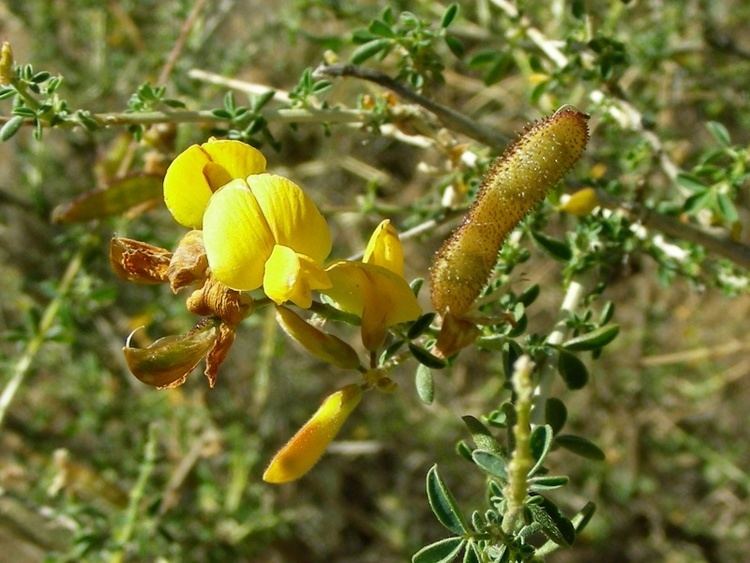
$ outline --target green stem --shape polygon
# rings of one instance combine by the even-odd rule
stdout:
[[[533,386],[531,380],[531,376],[534,366],[529,357],[525,355],[516,360],[512,380],[516,398],[515,410],[517,419],[513,429],[515,444],[511,460],[508,466],[508,481],[504,493],[507,503],[502,523],[502,530],[507,534],[512,534],[516,528],[528,491],[528,474],[533,466],[534,461],[532,456],[530,443],[531,429],[531,413]]]
[[[48,333],[51,328],[63,301],[82,264],[82,251],[78,251],[69,263],[58,287],[56,296],[47,306],[40,321],[35,335],[29,340],[23,353],[13,367],[10,377],[0,395],[0,427],[1,427],[7,411],[37,354],[45,340]]]
[[[117,544],[117,548],[110,558],[110,563],[121,563],[124,558],[126,544],[132,536],[139,511],[139,506],[143,498],[148,481],[155,467],[158,438],[157,426],[153,422],[149,427],[147,441],[144,448],[144,457],[140,467],[138,478],[129,495],[129,503],[125,513],[123,525],[114,534],[114,540]]]
[[[163,123],[210,123],[227,122],[227,118],[215,116],[211,110],[194,111],[186,110],[177,110],[173,111],[127,112],[98,113],[92,114],[91,118],[101,127],[135,125],[149,125]],[[289,108],[285,109],[272,109],[262,112],[262,116],[266,121],[276,123],[364,123],[370,118],[371,112],[363,110],[343,108],[324,109],[306,108]],[[72,127],[79,124],[75,121],[71,120],[57,125]],[[6,122],[12,117],[8,116],[0,116],[0,122]],[[34,120],[28,119],[23,124],[32,124]],[[49,126],[45,121],[44,125]]]
[[[36,112],[39,109],[40,105],[38,101],[28,92],[25,82],[16,78],[11,80],[11,84],[15,89],[17,93],[21,96],[28,107]]]

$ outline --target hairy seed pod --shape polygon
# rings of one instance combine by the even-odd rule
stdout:
[[[587,115],[567,104],[550,116],[533,124],[493,162],[484,178],[475,200],[461,224],[446,240],[436,254],[431,269],[432,302],[435,309],[443,315],[449,312],[460,316],[469,309],[487,283],[496,262],[499,249],[507,236],[523,218],[542,201],[551,187],[559,181],[581,156],[588,140]]]

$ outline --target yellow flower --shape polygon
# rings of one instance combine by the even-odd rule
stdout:
[[[201,228],[203,216],[209,200],[214,192],[233,179],[245,179],[248,175],[264,172],[266,164],[265,158],[256,148],[238,141],[210,139],[206,144],[191,146],[175,158],[168,168],[164,180],[164,197],[167,207],[177,222],[189,228]]]
[[[353,384],[345,387],[327,397],[316,412],[281,449],[274,457],[263,475],[263,480],[269,483],[279,484],[295,480],[307,473],[319,460],[328,445],[335,437],[351,413],[361,400],[362,394],[362,387]]]
[[[365,347],[370,350],[375,350],[382,344],[387,328],[400,323],[416,320],[422,312],[414,294],[403,276],[403,254],[398,235],[387,219],[377,227],[368,244],[364,257],[364,262],[340,261],[329,266],[326,271],[333,286],[322,291],[327,295],[344,311],[359,316],[362,320],[362,340]]]
[[[213,277],[234,290],[249,291],[262,287],[268,297],[278,304],[289,300],[304,309],[312,304],[312,290],[329,288],[331,283],[321,264],[331,251],[331,237],[325,220],[312,201],[299,186],[286,178],[262,172],[265,167],[265,158],[255,149],[237,141],[210,141],[200,146],[194,145],[178,156],[168,169],[164,183],[165,201],[174,218],[183,225],[203,228],[203,237],[208,261]]]

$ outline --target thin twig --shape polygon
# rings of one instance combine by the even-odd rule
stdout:
[[[352,77],[373,82],[390,90],[402,97],[430,111],[448,128],[465,135],[491,147],[501,147],[507,143],[507,137],[492,129],[484,126],[465,115],[447,106],[438,103],[418,93],[384,73],[350,64],[339,64],[335,65],[321,65],[314,71],[314,75],[334,77]]]
[[[61,305],[77,274],[82,264],[82,251],[78,251],[70,261],[59,283],[55,297],[47,306],[40,321],[35,335],[29,340],[23,353],[12,368],[11,375],[0,395],[0,427],[2,426],[6,413],[29,369],[45,340],[56,318]]]
[[[117,545],[116,549],[110,557],[110,563],[121,563],[124,559],[127,543],[131,539],[139,512],[139,508],[145,493],[146,486],[155,467],[156,461],[158,438],[157,425],[153,423],[149,426],[146,444],[144,448],[144,455],[137,480],[130,492],[129,503],[124,516],[124,521],[122,525],[113,535]]]
[[[702,246],[709,252],[729,260],[737,265],[746,269],[750,269],[750,246],[727,239],[719,238],[706,232],[698,227],[632,204],[627,204],[617,200],[602,190],[598,190],[597,194],[602,205],[610,209],[624,212],[631,221],[639,221],[645,226],[661,232],[676,239],[682,240]]]
[[[196,0],[189,14],[183,23],[178,36],[158,76],[157,83],[164,86],[173,70],[176,63],[183,50],[191,30],[195,24],[200,13],[205,5],[205,0]]]
[[[273,99],[285,103],[291,102],[288,92],[262,84],[252,83],[232,78],[226,77],[222,75],[196,68],[188,71],[188,76],[193,79],[210,84],[226,87],[250,95],[259,95],[271,91],[275,92]]]

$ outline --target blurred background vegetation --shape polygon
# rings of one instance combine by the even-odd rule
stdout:
[[[399,392],[365,401],[327,456],[303,481],[278,488],[260,482],[264,464],[328,392],[342,385],[343,373],[314,361],[290,344],[266,309],[246,321],[213,391],[197,373],[180,389],[156,392],[130,376],[121,353],[125,337],[136,327],[139,343],[190,329],[194,320],[167,288],[126,285],[110,272],[106,248],[113,232],[171,248],[182,233],[162,206],[98,222],[61,224],[50,221],[52,210],[114,177],[132,143],[127,127],[90,131],[80,128],[46,130],[40,142],[25,127],[0,147],[0,311],[2,383],[31,359],[31,366],[5,415],[0,436],[0,551],[3,560],[260,561],[403,561],[441,533],[425,499],[424,475],[435,461],[464,509],[481,506],[485,479],[453,451],[465,434],[459,417],[495,409],[504,377],[497,351],[465,352],[451,368],[436,374],[436,403],[427,407],[415,397],[412,364],[398,372]],[[510,138],[526,123],[569,102],[592,114],[592,141],[565,189],[592,184],[627,202],[645,207],[741,244],[750,242],[745,174],[750,121],[750,4],[743,1],[527,2],[519,16],[512,1],[465,1],[449,33],[463,45],[431,44],[416,72],[400,50],[365,62]],[[573,394],[557,381],[553,393],[567,401],[570,428],[599,444],[607,461],[593,464],[560,450],[552,462],[570,475],[572,484],[554,498],[574,511],[588,498],[597,502],[597,514],[573,547],[554,554],[554,561],[744,561],[750,551],[750,455],[747,273],[691,243],[680,243],[687,258],[671,259],[656,230],[645,239],[612,236],[612,254],[580,269],[616,306],[621,335],[591,367],[591,385]],[[100,112],[123,111],[144,81],[157,84],[176,42],[184,40],[165,83],[167,95],[198,111],[224,107],[229,78],[280,91],[294,91],[305,69],[318,66],[328,50],[346,62],[357,47],[357,34],[382,12],[382,3],[323,0],[111,1],[8,0],[0,4],[0,38],[11,42],[17,61],[65,78],[58,92],[72,108]],[[479,169],[463,168],[435,145],[413,140],[444,132],[399,121],[395,129],[317,123],[269,124],[277,149],[264,144],[270,170],[286,174],[309,190],[327,216],[334,232],[334,257],[357,253],[379,220],[389,216],[402,231],[418,224],[438,207],[447,185],[476,186]],[[566,267],[529,241],[530,259],[515,271],[514,290],[539,283],[542,295],[528,312],[529,331],[545,333],[556,321]],[[331,79],[332,87],[321,95],[330,106],[385,103],[385,89],[356,79]],[[406,241],[407,277],[425,276],[432,253],[449,230],[445,224]],[[187,145],[227,131],[226,124],[179,124],[170,158]],[[394,15],[409,10],[437,30],[447,4],[431,1],[391,2]],[[559,214],[546,204],[546,231],[562,239],[587,220]],[[44,312],[58,298],[60,306],[38,352],[31,348]],[[57,290],[71,263],[76,269],[64,297]],[[143,169],[143,145],[137,146],[130,170]],[[248,105],[247,92],[234,88],[236,104]],[[484,160],[502,147],[477,147]],[[10,115],[10,103],[0,102],[0,115]]]

